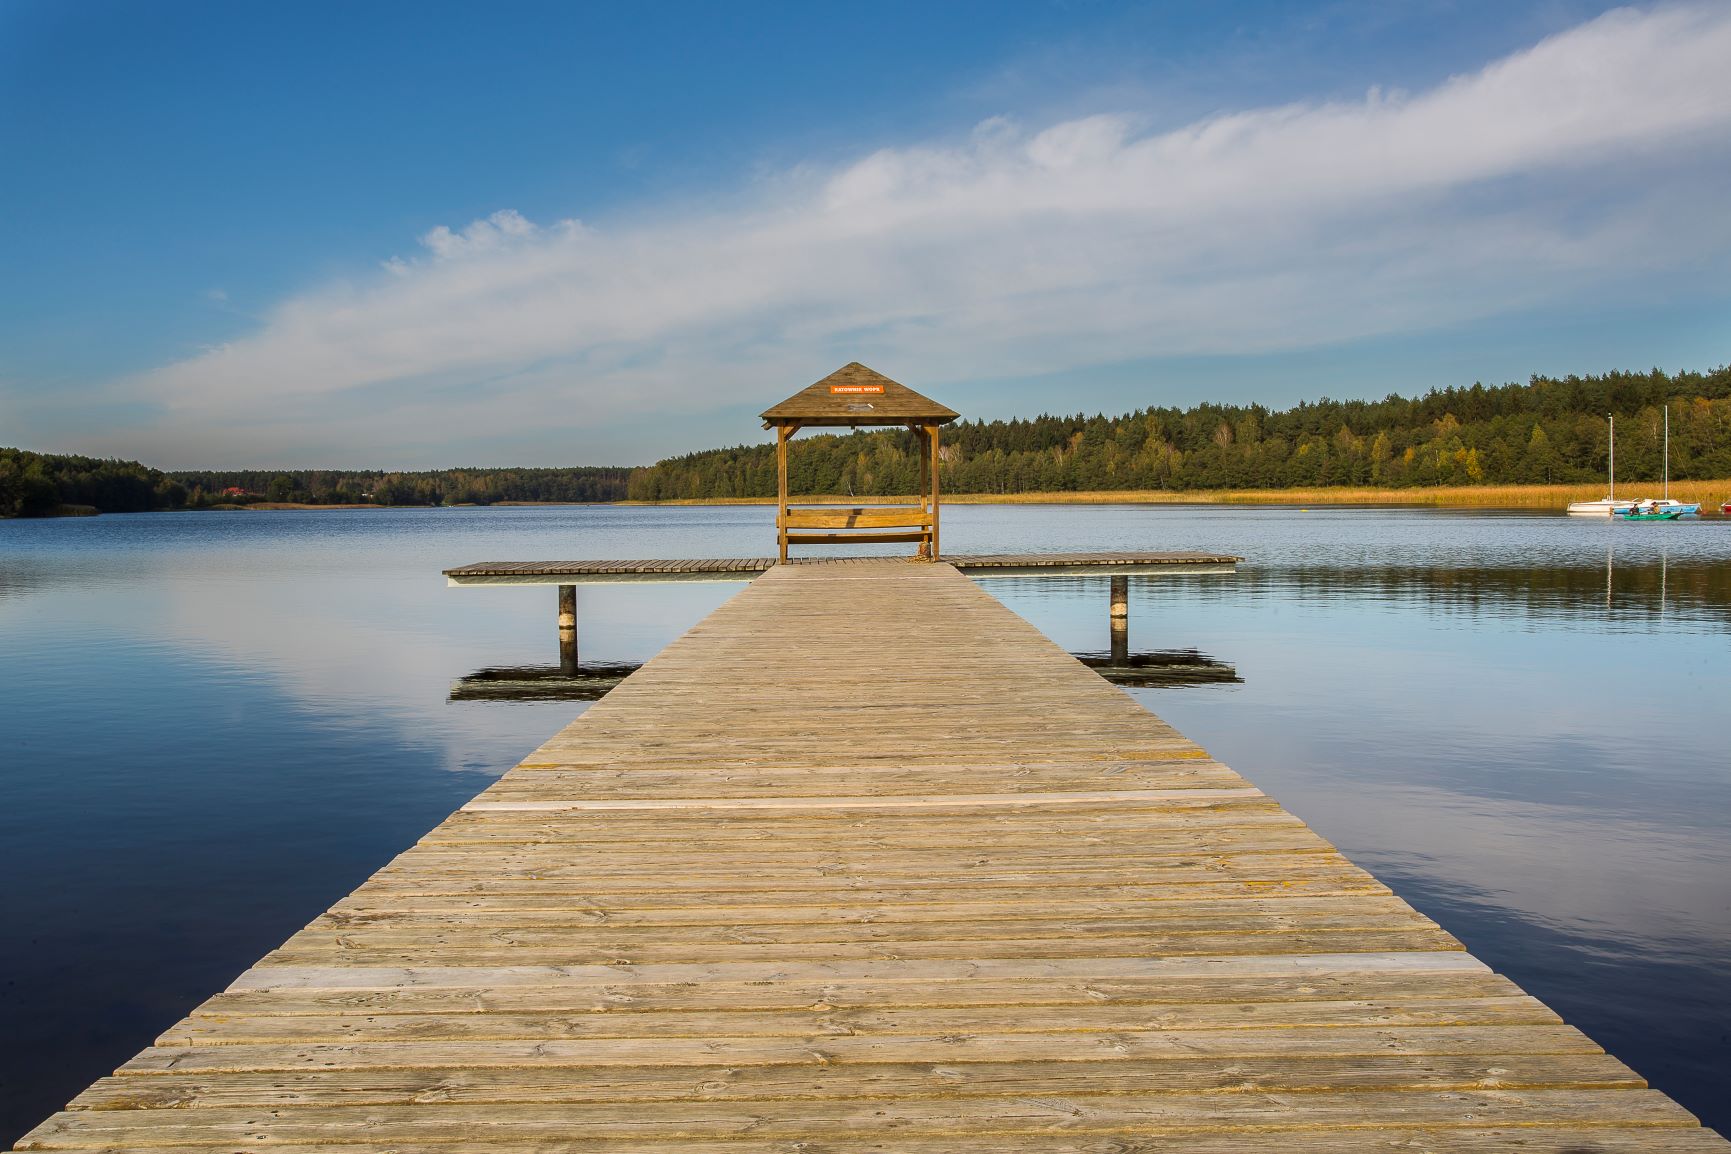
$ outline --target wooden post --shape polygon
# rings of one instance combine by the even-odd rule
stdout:
[[[923,512],[928,506],[927,475],[927,448],[926,431],[923,426],[914,425],[909,428],[916,436],[918,465],[916,470],[918,477],[918,498]]]
[[[576,606],[576,585],[563,584],[558,586],[558,612],[560,671],[563,676],[576,676],[578,669],[578,648]]]
[[[916,435],[918,446],[918,462],[917,466],[920,515],[923,520],[930,520],[931,505],[929,494],[929,439],[927,426],[909,426]],[[931,538],[929,530],[925,530],[918,549],[918,557],[930,559],[931,554]]]
[[[789,435],[787,426],[777,426],[778,502],[777,524],[779,553],[779,560],[784,563],[788,560],[787,526],[788,486],[788,441]]]
[[[931,482],[930,486],[931,504],[931,560],[936,561],[940,559],[939,532],[940,480],[939,475],[939,427],[933,424],[929,429],[929,434],[931,465]]]
[[[1110,578],[1110,600],[1109,615],[1111,651],[1111,661],[1114,666],[1127,666],[1129,661],[1128,646],[1128,578],[1122,574]]]

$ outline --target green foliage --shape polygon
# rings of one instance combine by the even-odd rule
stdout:
[[[429,505],[507,501],[601,502],[625,498],[629,468],[458,469],[427,472],[304,470],[276,471],[184,471],[167,473],[133,462],[47,454],[0,448],[0,516],[51,516],[64,505],[84,505],[106,512],[129,512],[231,503],[246,504],[265,500],[317,504]]]
[[[113,512],[128,512],[173,507],[173,488],[161,488],[165,475],[136,462],[30,452],[0,447],[0,516],[46,516],[55,514],[62,505],[82,505]]]
[[[1616,415],[1618,475],[1627,480],[1656,479],[1661,471],[1663,408],[1670,406],[1672,476],[1677,479],[1731,477],[1731,368],[1708,373],[1622,373],[1442,390],[1411,399],[1392,395],[1380,401],[1316,401],[1278,412],[1262,406],[1199,405],[1190,409],[1150,408],[1119,416],[1042,416],[1029,420],[960,422],[942,431],[942,486],[950,493],[1007,493],[1112,490],[1255,489],[1344,485],[1413,486],[1590,482],[1606,476],[1609,413]],[[790,490],[802,494],[902,495],[917,491],[916,446],[911,432],[887,430],[801,437],[791,450]],[[632,472],[629,496],[642,500],[773,497],[776,491],[774,447],[766,444],[695,453]]]
[[[376,504],[394,506],[489,504],[504,501],[603,502],[624,499],[630,469],[621,467],[458,469],[416,472],[390,472],[378,470],[211,470],[177,471],[169,476],[188,490],[190,504],[277,502],[316,504]],[[226,494],[231,489],[242,490],[242,495]]]

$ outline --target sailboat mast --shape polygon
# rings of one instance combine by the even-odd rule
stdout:
[[[1608,414],[1609,428],[1609,487],[1608,500],[1614,500],[1614,483],[1615,471],[1614,464],[1615,460],[1614,437],[1614,414]]]
[[[1668,476],[1668,423],[1669,409],[1668,401],[1665,409],[1664,430],[1664,499],[1669,501]]]

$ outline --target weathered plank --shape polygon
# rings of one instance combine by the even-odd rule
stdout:
[[[499,1146],[575,1137],[657,1139],[708,1138],[791,1139],[862,1134],[1001,1135],[1007,1140],[1046,1133],[1155,1134],[1224,1128],[1277,1136],[1286,1132],[1363,1126],[1373,1117],[1392,1127],[1511,1126],[1545,1127],[1642,1126],[1653,1129],[1653,1149],[1664,1149],[1664,1128],[1695,1128],[1695,1119],[1659,1093],[1643,1089],[1568,1088],[1504,1090],[1340,1090],[1322,1093],[1243,1092],[1229,1096],[1185,1091],[1123,1094],[1029,1095],[986,1099],[948,1095],[868,1099],[837,1096],[814,1102],[766,1099],[741,1102],[662,1102],[647,1110],[640,1102],[418,1103],[402,1106],[303,1106],[270,1110],[212,1105],[193,1108],[65,1111],[26,1138],[38,1148],[110,1144],[226,1144],[266,1141],[342,1144],[349,1141],[484,1142]]]
[[[756,1136],[714,1140],[684,1137],[672,1139],[562,1137],[512,1141],[506,1148],[531,1154],[1000,1154],[1007,1149],[1048,1154],[1245,1154],[1259,1149],[1291,1154],[1641,1154],[1658,1149],[1677,1154],[1723,1154],[1724,1141],[1705,1130],[1666,1129],[1658,1146],[1652,1128],[1604,1127],[1550,1131],[1524,1127],[1482,1127],[1437,1129],[1389,1128],[1264,1132],[1251,1130],[1202,1133],[1193,1130],[1175,1134],[1018,1134],[1010,1147],[1001,1135],[879,1138],[849,1135],[817,1141]],[[492,1154],[502,1148],[486,1135],[425,1142],[370,1139],[358,1129],[339,1144],[344,1154]],[[241,1142],[221,1144],[224,1151],[270,1150],[271,1154],[326,1154],[340,1143],[330,1136],[314,1144],[291,1142]],[[156,1154],[209,1154],[212,1145],[140,1145]]]
[[[1508,1073],[1509,1055],[1376,1055],[1337,1058],[1183,1058],[1096,1063],[986,1062],[963,1065],[881,1064],[851,1067],[846,1092],[856,1098],[893,1098],[928,1095],[987,1097],[1034,1094],[1374,1090],[1462,1090],[1550,1088],[1643,1088],[1643,1081],[1607,1055],[1521,1055],[1519,1076]],[[407,1069],[282,1071],[226,1075],[168,1074],[150,1078],[112,1077],[96,1083],[73,1103],[79,1109],[177,1108],[181,1106],[406,1105],[435,1099],[457,1103],[554,1102],[822,1100],[838,1093],[837,1079],[826,1069],[795,1065],[739,1067],[719,1065],[703,1067],[618,1067],[587,1071],[580,1081],[558,1068]]]

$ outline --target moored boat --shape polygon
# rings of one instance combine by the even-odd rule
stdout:
[[[1631,500],[1619,500],[1614,497],[1615,459],[1614,416],[1608,416],[1609,428],[1608,496],[1599,500],[1573,502],[1568,505],[1566,511],[1569,515],[1584,516],[1611,516],[1624,513],[1635,503]]]
[[[1614,515],[1626,520],[1645,521],[1673,520],[1698,514],[1700,509],[1699,503],[1687,503],[1675,501],[1669,498],[1669,459],[1668,404],[1665,413],[1664,436],[1664,497],[1660,499],[1647,498],[1632,502],[1629,508],[1614,511]]]
[[[1650,500],[1632,502],[1631,508],[1616,514],[1626,519],[1641,520],[1673,520],[1683,516],[1699,514],[1700,507],[1699,503],[1684,503],[1668,499]]]
[[[1626,512],[1636,503],[1632,500],[1607,497],[1599,500],[1574,502],[1569,504],[1566,511],[1569,515],[1584,516],[1611,516]]]

